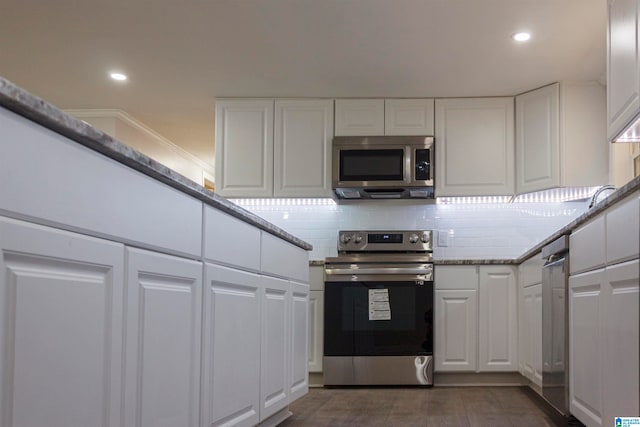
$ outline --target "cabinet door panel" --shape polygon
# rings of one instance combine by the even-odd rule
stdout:
[[[260,407],[260,417],[262,421],[288,405],[289,401],[289,390],[288,385],[289,375],[289,331],[288,326],[289,322],[290,288],[288,281],[269,277],[262,277],[262,319],[261,323],[262,331],[261,360]]]
[[[517,333],[516,328],[517,324],[516,309],[517,299],[516,294],[515,271],[510,267],[488,267],[480,266],[479,300],[479,371],[517,371]]]
[[[323,325],[324,317],[324,291],[312,290],[310,292],[309,317],[310,322],[309,329],[309,372],[323,372],[323,333],[324,329]]]
[[[291,356],[290,399],[293,401],[305,395],[308,391],[308,349],[309,345],[308,328],[309,320],[308,316],[309,310],[309,285],[297,282],[291,282],[291,332]]]
[[[431,136],[434,132],[434,99],[385,99],[385,135],[418,135]]]
[[[609,22],[608,31],[607,68],[607,93],[608,135],[610,139],[616,136],[640,109],[640,79],[638,75],[639,66],[638,21],[638,2],[634,0],[608,0],[608,16]]]
[[[458,99],[437,99],[435,104],[436,176],[436,195],[441,196],[506,195],[514,195],[514,109],[513,98],[462,98]]]
[[[625,414],[629,416],[637,416],[640,412],[639,354],[640,342],[639,334],[640,322],[639,314],[640,308],[640,262],[636,260],[605,268],[604,307],[604,327],[603,332],[605,337],[604,350],[604,387],[603,394],[606,398],[604,410],[603,424],[605,425],[616,417]]]
[[[224,196],[260,196],[267,197],[272,195],[273,189],[273,119],[274,105],[272,100],[217,100],[216,105],[216,137],[215,158],[216,162],[215,175],[216,192]]]
[[[524,288],[523,302],[523,323],[523,333],[521,338],[524,342],[523,349],[524,368],[525,376],[538,386],[542,386],[542,285],[538,284],[530,287]]]
[[[128,297],[127,320],[127,338],[125,416],[127,426],[182,426],[196,427],[198,423],[200,375],[202,276],[202,263],[141,250],[127,248],[127,293]]]
[[[0,343],[0,423],[4,426],[47,426],[56,427],[79,426],[110,426],[120,424],[122,363],[122,318],[124,249],[123,245],[0,217],[0,329],[2,333]]]
[[[477,366],[476,361],[477,335],[477,290],[435,290],[435,306],[434,310],[436,330],[435,339],[435,370],[440,372],[449,371],[475,371]]]
[[[333,135],[333,100],[275,100],[274,168],[274,197],[331,197],[331,142]]]
[[[205,264],[205,282],[203,358],[203,394],[201,406],[201,425],[206,426],[251,426],[259,423],[260,373],[260,300],[259,289],[260,279],[257,275],[215,265]]]
[[[384,99],[339,99],[335,101],[335,136],[365,136],[384,135]]]
[[[560,186],[559,158],[560,154],[559,143],[559,84],[554,84],[516,97],[516,146],[517,170],[516,190],[518,194]]]
[[[584,423],[591,425],[602,425],[603,418],[602,367],[604,352],[604,341],[602,333],[602,290],[604,278],[604,269],[594,271],[569,277],[569,348],[570,360],[569,364],[570,376],[569,396],[571,413]]]

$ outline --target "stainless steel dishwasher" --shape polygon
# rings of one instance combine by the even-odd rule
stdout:
[[[570,416],[569,409],[569,379],[568,300],[569,244],[569,239],[566,234],[542,248],[542,257],[546,260],[542,270],[542,395],[547,401],[566,417]]]

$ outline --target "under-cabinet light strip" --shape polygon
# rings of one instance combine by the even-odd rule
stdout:
[[[237,205],[244,207],[259,207],[266,206],[264,207],[275,206],[335,206],[336,202],[330,198],[254,198],[249,199],[230,199],[230,201]]]

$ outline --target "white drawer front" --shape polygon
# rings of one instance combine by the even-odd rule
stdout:
[[[223,264],[241,267],[248,270],[260,271],[260,243],[261,231],[257,228],[228,214],[207,206],[204,210],[204,259]]]
[[[570,274],[574,274],[601,267],[605,265],[605,219],[603,214],[578,229],[570,235]]]
[[[153,249],[160,248],[183,254],[201,256],[202,202],[187,195],[11,112],[0,109],[0,128],[4,132],[0,151],[0,210],[10,215],[97,236],[105,237]]]
[[[293,279],[308,283],[309,279],[308,256],[308,252],[303,249],[278,238],[266,232],[262,232],[261,268],[262,272],[286,278]]]
[[[636,193],[629,199],[612,208],[606,215],[606,259],[608,265],[628,260],[638,258],[639,254],[640,238],[640,193]]]

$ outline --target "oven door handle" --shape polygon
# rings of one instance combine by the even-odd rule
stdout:
[[[421,268],[391,267],[385,267],[383,268],[326,268],[325,271],[326,275],[361,275],[382,274],[386,275],[397,274],[407,274],[432,275],[432,268]]]

